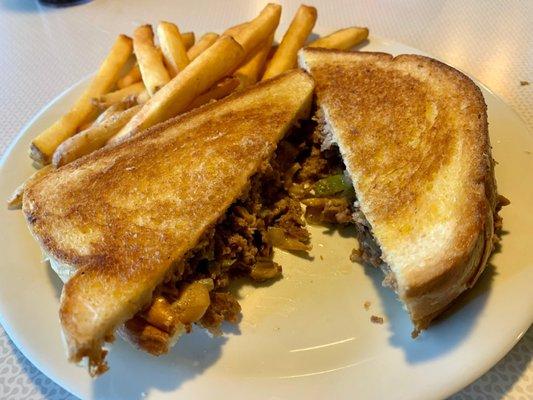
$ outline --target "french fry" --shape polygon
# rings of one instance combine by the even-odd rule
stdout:
[[[191,48],[194,45],[195,41],[195,36],[194,32],[184,32],[186,33],[181,33],[181,37],[184,45],[187,50]]]
[[[237,88],[239,84],[239,80],[234,77],[229,77],[221,80],[209,90],[196,98],[190,105],[185,108],[184,112],[189,111],[193,109],[201,106],[210,102],[214,100],[218,100],[225,97],[231,93]]]
[[[91,121],[88,121],[79,126],[76,130],[76,134],[77,133],[88,128],[93,125],[96,121],[95,121],[89,120]]]
[[[162,61],[163,59],[163,66],[164,64],[164,60],[163,56],[164,57],[161,49],[158,44],[156,45],[155,43],[155,48],[157,51],[161,59]]]
[[[96,107],[92,104],[91,99],[102,95],[108,92],[116,83],[122,69],[128,60],[132,53],[132,40],[128,37],[124,35],[120,35],[117,39],[110,52],[102,64],[89,86],[78,99],[69,112],[64,115],[50,127],[34,138],[30,146],[30,157],[40,164],[44,165],[50,162],[53,153],[59,144],[74,134],[77,128],[96,114]]]
[[[198,42],[194,45],[188,50],[187,55],[190,61],[192,61],[200,55],[204,51],[208,48],[215,43],[219,36],[217,33],[210,32],[203,35]]]
[[[132,67],[122,78],[117,81],[117,87],[120,89],[129,86],[142,80],[141,74],[138,63],[136,62]]]
[[[104,146],[109,139],[115,134],[140,110],[141,106],[137,105],[125,110],[116,113],[98,125],[94,126],[71,137],[61,144],[56,150],[53,155],[52,164],[57,168],[69,163]]]
[[[157,33],[165,64],[170,73],[171,77],[175,76],[189,64],[189,59],[187,55],[187,51],[184,45],[178,28],[176,25],[169,22],[161,21],[158,26]]]
[[[137,94],[136,100],[137,104],[143,105],[144,104],[149,100],[151,96],[150,97],[149,93],[145,90],[138,95]]]
[[[11,210],[18,209],[22,208],[23,196],[24,191],[28,184],[51,171],[53,165],[48,165],[41,168],[36,171],[28,178],[21,184],[17,187],[7,200],[7,207]]]
[[[329,35],[319,38],[311,43],[306,47],[316,47],[341,50],[348,50],[367,39],[369,33],[368,28],[355,27],[351,27],[336,31]]]
[[[115,114],[120,112],[137,104],[136,98],[128,97],[120,102],[114,104],[104,110],[95,120],[85,124],[79,127],[76,134],[92,127],[94,127],[100,124]]]
[[[149,94],[153,95],[170,80],[170,76],[163,63],[162,55],[159,49],[155,47],[153,37],[154,39],[153,31],[151,25],[146,24],[140,26],[134,31],[133,42],[134,51],[138,61],[143,81]]]
[[[103,111],[93,123],[91,126],[95,126],[100,124],[105,121],[111,117],[115,114],[122,111],[135,105],[130,99],[128,99],[112,105],[108,108]]]
[[[194,99],[214,85],[217,81],[231,73],[244,58],[243,48],[231,36],[222,36],[210,47],[191,63],[150,99],[125,127],[108,142],[116,143],[158,123],[181,113]]]
[[[97,98],[92,99],[94,105],[95,105],[100,109],[105,109],[109,108],[113,104],[119,103],[127,98],[136,98],[139,94],[145,90],[144,82],[138,82],[131,85],[115,91],[103,95]]]
[[[273,32],[268,39],[261,45],[256,48],[250,55],[247,61],[233,74],[239,81],[239,85],[237,90],[241,90],[251,85],[255,84],[258,80],[260,75],[264,68],[266,59],[271,49],[274,36]]]
[[[279,46],[277,45],[273,45],[270,50],[267,57],[267,61],[270,61],[276,52]]]
[[[253,50],[268,38],[271,33],[275,31],[279,23],[281,12],[281,6],[273,3],[269,3],[263,9],[259,15],[241,28],[237,30],[233,37],[244,49],[245,56],[249,55]]]
[[[230,27],[222,34],[230,36],[234,36],[248,24],[248,22],[246,22]]]
[[[297,11],[275,54],[268,64],[267,68],[263,76],[262,80],[268,79],[280,74],[288,70],[295,68],[297,64],[297,52],[305,43],[315,24],[317,17],[317,13],[316,8],[303,5],[301,5]]]

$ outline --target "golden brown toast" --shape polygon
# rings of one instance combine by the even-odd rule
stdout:
[[[70,359],[76,362],[87,356],[95,368],[102,364],[104,341],[111,338],[116,329],[150,301],[154,290],[180,263],[206,230],[213,226],[231,204],[246,191],[249,179],[272,154],[287,131],[298,119],[307,117],[310,109],[314,83],[307,74],[300,70],[291,72],[152,128],[136,137],[114,147],[104,148],[34,180],[25,188],[23,208],[31,231],[49,256],[70,268],[73,275],[65,285],[61,296],[60,317]]]
[[[300,51],[299,64],[312,75],[316,84],[317,103],[323,112],[326,126],[338,146],[353,183],[361,211],[370,224],[374,238],[381,249],[383,266],[388,275],[385,281],[391,284],[407,307],[416,330],[423,329],[461,293],[473,285],[485,267],[493,247],[494,225],[496,210],[496,187],[487,124],[486,106],[480,90],[469,78],[451,67],[430,58],[414,55],[393,56],[381,53],[345,52],[309,48]]]

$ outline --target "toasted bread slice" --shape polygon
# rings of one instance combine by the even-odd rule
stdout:
[[[408,310],[416,330],[423,329],[461,293],[473,285],[485,267],[492,250],[497,196],[487,124],[486,106],[480,90],[469,78],[451,67],[430,58],[414,55],[393,56],[381,53],[347,52],[308,48],[300,51],[299,64],[315,78],[317,103],[323,113],[325,127],[338,147],[354,186],[360,209],[371,226],[371,232],[381,251],[382,268],[387,272],[386,280],[396,291]]]
[[[166,122],[114,147],[104,148],[34,180],[24,190],[23,210],[31,231],[49,256],[67,268],[71,277],[65,285],[61,296],[60,319],[72,362],[88,357],[94,373],[102,372],[104,351],[101,345],[111,338],[116,329],[151,301],[153,290],[176,269],[205,232],[214,225],[232,203],[246,190],[249,179],[273,153],[278,143],[296,121],[309,115],[314,83],[304,71],[293,71],[220,101]]]

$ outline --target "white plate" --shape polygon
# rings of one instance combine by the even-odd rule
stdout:
[[[41,260],[40,250],[30,235],[21,212],[0,210],[0,308],[1,322],[16,345],[44,373],[71,392],[82,398],[187,398],[203,399],[223,395],[239,398],[307,398],[430,399],[448,396],[479,377],[509,351],[533,321],[533,261],[531,201],[533,197],[531,181],[533,140],[525,125],[509,107],[484,87],[483,93],[488,104],[490,129],[494,155],[499,164],[496,171],[500,192],[511,199],[512,205],[502,211],[506,233],[503,238],[502,251],[496,254],[475,289],[462,298],[449,315],[415,340],[410,338],[411,326],[406,314],[391,292],[381,287],[381,272],[349,262],[348,256],[355,243],[351,231],[329,232],[322,228],[313,228],[312,261],[277,252],[284,267],[284,278],[268,286],[254,287],[244,283],[237,291],[242,297],[243,318],[238,327],[227,327],[224,337],[210,338],[202,329],[184,337],[169,355],[155,358],[134,350],[120,340],[115,343],[109,356],[110,371],[98,380],[91,380],[84,369],[66,363],[57,314],[61,282]],[[62,94],[30,122],[3,158],[0,173],[0,199],[4,198],[33,171],[27,153],[30,140],[66,110],[86,84],[87,79]],[[372,38],[364,50],[383,51],[395,54],[422,52],[387,40]],[[375,314],[386,317],[385,325],[371,324],[370,317]],[[371,301],[370,311],[363,308],[364,301]]]

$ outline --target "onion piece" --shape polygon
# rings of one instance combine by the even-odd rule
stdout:
[[[293,251],[308,251],[311,249],[310,246],[288,236],[283,229],[276,227],[269,227],[267,233],[268,238],[272,245],[281,249]]]

